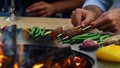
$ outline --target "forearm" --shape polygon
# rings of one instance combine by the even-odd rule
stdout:
[[[98,18],[103,12],[100,8],[94,5],[88,5],[90,6],[86,6],[84,9],[91,11],[95,14],[96,18]]]
[[[61,1],[53,3],[52,4],[54,7],[57,13],[58,12],[62,12],[70,10],[73,10],[77,8],[81,8],[84,2],[84,0],[63,0],[65,1]]]

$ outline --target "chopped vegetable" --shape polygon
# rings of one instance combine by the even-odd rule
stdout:
[[[112,44],[120,44],[120,34],[116,34],[118,35],[114,35],[103,40],[103,44],[105,45]]]

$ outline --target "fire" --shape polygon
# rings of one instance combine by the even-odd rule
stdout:
[[[2,65],[3,55],[0,55],[0,68],[2,67]]]
[[[43,63],[41,64],[36,64],[31,68],[41,68],[45,65]]]
[[[70,66],[71,62],[70,57],[69,59],[68,57],[67,62]]]
[[[18,64],[16,62],[14,65],[14,68],[18,68]]]
[[[68,57],[67,59],[60,61],[62,60],[58,61],[57,59],[57,62],[53,61],[55,62],[51,62],[47,63],[48,62],[44,63],[41,63],[37,64],[39,63],[34,64],[32,68],[89,68],[84,66],[88,63],[85,61],[86,60],[78,56],[71,56],[73,57]],[[49,63],[50,63],[50,64],[49,65]]]
[[[2,54],[0,54],[0,68],[2,67],[3,58],[5,57]],[[0,53],[3,53],[0,51]],[[0,49],[1,50],[1,49]]]
[[[75,56],[73,59],[74,63],[75,61],[76,66],[80,66],[81,62],[81,59],[79,57]]]
[[[2,63],[0,61],[0,68],[2,67]]]
[[[6,61],[9,62],[11,61],[11,59],[4,55],[2,48],[0,48],[0,68],[4,65]]]
[[[76,66],[79,66],[80,64],[81,63],[76,63]]]

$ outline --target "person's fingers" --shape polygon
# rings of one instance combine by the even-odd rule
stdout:
[[[81,25],[82,19],[82,15],[80,14],[81,15],[77,15],[76,22],[77,22],[77,26],[80,25]]]
[[[109,32],[107,31],[112,32],[114,33],[119,31],[117,30],[115,25],[111,24],[107,24],[107,25],[99,27],[98,29],[106,32],[106,31]]]
[[[42,16],[41,14],[41,17],[48,17],[50,15],[46,13],[45,12]]]
[[[71,22],[73,26],[77,26],[77,25],[73,16],[72,14],[71,18]]]
[[[119,31],[115,28],[107,28],[105,31],[105,29],[102,31],[106,32],[110,32],[115,33]]]
[[[45,2],[41,1],[43,2],[38,2],[28,7],[28,9],[30,9],[34,7],[39,6],[45,4]]]
[[[97,28],[100,30],[107,31],[111,31],[109,30],[114,29],[115,25],[113,24],[108,23],[104,25],[103,25]],[[111,27],[112,27],[112,28],[111,29]]]
[[[108,23],[109,22],[110,22],[108,18],[106,17],[106,13],[105,13],[98,18],[98,19],[91,23],[91,24],[93,28],[102,26]]]
[[[44,16],[42,15],[47,14],[46,10],[41,10],[43,11],[33,12],[29,14],[32,16]]]
[[[38,9],[45,7],[45,5],[44,7],[45,2],[40,2],[36,3],[30,6],[26,9],[26,12],[30,12],[34,9],[33,8],[35,9],[35,7],[40,8]]]
[[[116,33],[119,31],[115,28],[111,28],[113,29],[109,29],[109,32]]]
[[[86,17],[82,23],[81,24],[82,27],[85,27],[89,25],[93,20],[92,21],[91,17]]]
[[[72,12],[72,21],[71,21],[74,26],[82,25],[81,24],[81,17],[82,17],[81,13],[77,8],[76,10]]]
[[[30,9],[27,9],[26,12],[31,12],[41,10],[39,11],[46,9],[45,5],[40,5],[42,6],[37,6]]]

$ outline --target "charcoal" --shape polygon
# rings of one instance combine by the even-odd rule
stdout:
[[[20,68],[29,68],[27,67],[31,68],[33,64],[35,64],[37,62],[48,61],[46,60],[50,57],[52,57],[52,61],[54,62],[59,61],[61,61],[62,58],[63,60],[67,58],[72,55],[73,55],[73,53],[70,47],[64,47],[62,48],[50,46],[46,46],[34,45],[25,44],[23,45],[18,45],[17,48],[16,62],[17,62]]]
[[[31,61],[34,63],[38,61],[38,62],[43,60],[43,59],[48,57],[52,57],[52,61],[55,62],[53,61],[57,62],[55,61],[61,61],[61,58],[63,60],[69,57],[74,55],[74,54],[70,47],[64,47],[62,48],[55,48],[53,51],[53,49],[50,51],[46,53],[37,55],[36,57],[32,57]]]
[[[30,54],[26,52],[25,52],[24,48],[25,49],[24,45],[18,45],[17,48],[16,56],[15,61],[18,65],[19,68],[31,68],[31,64],[30,61],[31,63],[29,56]]]

